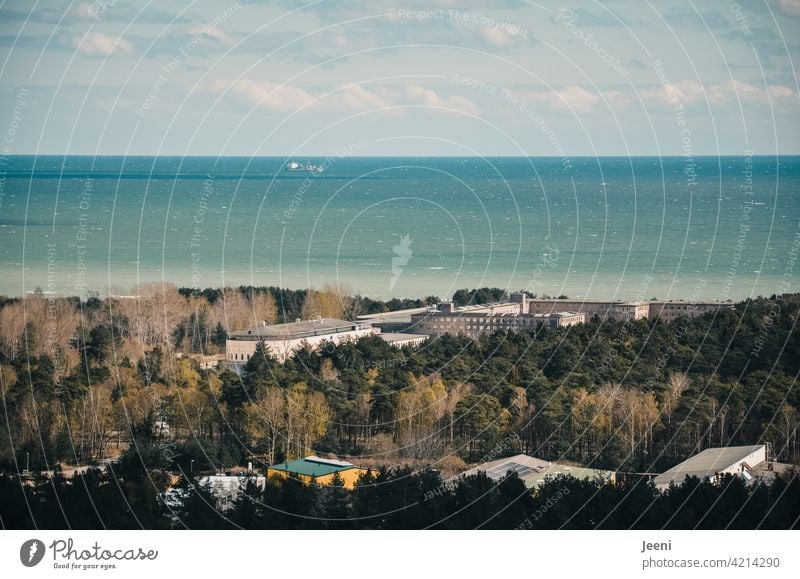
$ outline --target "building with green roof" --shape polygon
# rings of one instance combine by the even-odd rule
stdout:
[[[267,479],[276,476],[282,478],[293,478],[309,484],[313,481],[317,484],[324,485],[330,485],[337,473],[344,483],[345,487],[352,489],[360,476],[368,471],[346,461],[322,458],[315,456],[309,456],[304,458],[275,464],[267,468]]]

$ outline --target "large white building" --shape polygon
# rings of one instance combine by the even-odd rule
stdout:
[[[317,317],[317,319],[272,325],[264,323],[244,331],[230,333],[226,341],[226,360],[235,363],[245,363],[254,355],[258,341],[263,341],[271,355],[281,363],[306,344],[314,349],[324,342],[338,344],[348,341],[354,341],[362,337],[377,333],[378,329],[368,323],[359,321],[354,322],[330,318]]]
[[[582,313],[563,311],[544,314],[521,312],[520,302],[505,302],[466,306],[457,308],[450,302],[441,304],[436,308],[422,313],[412,314],[411,319],[410,330],[432,336],[440,336],[446,334],[467,336],[473,338],[499,331],[511,332],[524,330],[535,331],[544,326],[553,328],[570,326],[586,322],[586,315]]]
[[[530,298],[523,294],[517,293],[511,295],[511,301],[519,303],[520,311],[526,313],[546,314],[563,311],[568,311],[584,313],[590,318],[597,316],[601,319],[612,319],[629,321],[641,319],[652,319],[659,318],[666,321],[671,321],[679,317],[694,317],[726,307],[731,308],[731,304],[717,301],[655,300],[650,301],[594,300],[544,299]]]
[[[315,347],[324,341],[336,344],[374,334],[383,334],[384,340],[396,347],[420,345],[427,337],[448,334],[475,338],[498,331],[536,331],[542,327],[559,328],[584,323],[594,316],[604,319],[633,320],[659,318],[670,321],[682,316],[696,316],[731,305],[719,302],[578,300],[560,299],[533,299],[522,293],[513,293],[508,301],[458,307],[449,301],[430,308],[418,308],[361,316],[355,321],[326,318],[273,325],[261,324],[248,330],[230,333],[226,343],[226,358],[228,362],[245,363],[254,354],[258,341],[263,340],[272,355],[282,363],[305,344]]]
[[[616,473],[612,471],[553,463],[523,454],[513,456],[484,463],[464,472],[461,476],[467,476],[483,472],[491,479],[495,481],[501,480],[510,472],[515,472],[528,488],[539,488],[548,480],[562,475],[587,480],[597,480],[614,483],[616,479]]]
[[[761,464],[767,461],[766,444],[757,445],[717,448],[707,449],[668,470],[654,479],[655,486],[660,490],[667,490],[671,484],[680,485],[687,477],[692,476],[702,479],[708,478],[714,482],[718,481],[724,474],[740,475],[748,481],[753,479]]]
[[[451,302],[441,303],[434,308],[409,313],[407,326],[402,322],[396,325],[390,313],[379,320],[388,328],[397,326],[397,330],[439,336],[447,333],[475,338],[487,333],[498,331],[517,331],[524,330],[535,331],[544,326],[552,328],[566,327],[586,322],[593,317],[627,321],[658,318],[669,322],[681,316],[692,317],[715,311],[722,307],[731,307],[730,304],[712,301],[647,301],[540,299],[531,298],[523,293],[513,293],[508,301],[494,303],[457,307]]]

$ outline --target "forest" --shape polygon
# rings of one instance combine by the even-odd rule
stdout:
[[[513,530],[548,529],[793,529],[800,523],[800,478],[776,478],[772,484],[746,485],[740,477],[726,476],[718,485],[692,477],[662,493],[647,483],[617,484],[561,476],[549,479],[533,494],[513,472],[496,483],[481,473],[445,482],[436,469],[385,468],[365,474],[352,491],[337,483],[329,486],[306,485],[294,479],[257,485],[253,479],[243,478],[241,494],[225,502],[190,476],[182,478],[176,489],[181,494],[181,501],[165,501],[160,498],[168,483],[163,473],[147,471],[136,460],[125,460],[113,468],[95,469],[68,479],[58,474],[51,479],[39,476],[29,485],[22,485],[13,477],[0,474],[0,524],[9,529],[480,529]]]
[[[261,320],[276,322],[319,315],[342,318],[436,303],[437,298],[380,302],[328,285],[316,291],[245,287],[198,291],[155,284],[136,289],[135,297],[57,298],[37,292],[22,299],[0,298],[0,383],[7,426],[0,430],[0,471],[16,476],[23,470],[56,472],[72,465],[98,465],[132,456],[151,472],[210,472],[253,463],[257,467],[310,454],[333,454],[378,471],[383,467],[433,468],[447,478],[472,464],[519,452],[550,460],[631,473],[658,473],[708,447],[769,442],[774,460],[797,464],[800,394],[795,386],[800,365],[797,323],[800,301],[797,295],[752,299],[701,317],[680,319],[669,324],[652,319],[629,322],[592,320],[579,326],[528,333],[497,333],[475,340],[454,336],[430,340],[417,349],[395,349],[377,337],[300,352],[284,364],[277,364],[262,347],[239,374],[228,368],[202,369],[198,355],[223,353],[226,333],[251,326]],[[502,298],[502,289],[458,291],[459,300],[474,303]]]

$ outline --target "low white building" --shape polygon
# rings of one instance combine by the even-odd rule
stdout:
[[[234,502],[245,490],[249,481],[254,482],[259,489],[264,489],[266,480],[265,476],[243,476],[221,475],[216,475],[206,476],[198,478],[197,483],[200,486],[209,488],[214,495],[218,498],[218,506],[222,508],[228,508],[232,506]]]
[[[687,477],[692,476],[702,479],[707,478],[716,483],[724,474],[738,475],[749,481],[753,479],[756,467],[767,460],[766,445],[757,445],[706,449],[654,478],[654,483],[659,490],[667,490],[672,483],[679,487]]]
[[[422,344],[429,336],[421,334],[397,333],[380,333],[379,337],[393,347],[398,348],[409,346],[416,347]]]
[[[229,362],[245,364],[255,352],[258,342],[263,341],[269,352],[273,356],[281,363],[306,344],[314,349],[324,342],[338,344],[348,341],[354,341],[362,337],[374,334],[378,332],[371,324],[359,321],[354,322],[330,318],[319,317],[311,320],[272,325],[268,325],[264,322],[257,326],[244,331],[230,333],[226,342],[226,358]]]
[[[528,488],[538,488],[544,485],[546,481],[562,475],[584,480],[593,480],[614,483],[616,479],[616,473],[612,471],[554,463],[523,454],[513,456],[484,463],[464,472],[461,476],[467,476],[483,472],[491,479],[495,481],[501,480],[510,472],[515,472]]]

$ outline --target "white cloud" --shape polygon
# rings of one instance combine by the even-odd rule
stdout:
[[[540,103],[545,105],[553,111],[560,112],[566,111],[579,114],[586,114],[627,108],[633,99],[621,91],[612,90],[593,92],[577,85],[571,85],[548,91],[533,91],[510,94],[529,104]]]
[[[496,47],[507,47],[513,43],[513,36],[504,30],[498,27],[482,27],[478,29],[478,35],[487,43]]]
[[[655,102],[660,102],[666,104],[670,104],[674,102],[680,102],[686,104],[690,104],[705,98],[705,91],[703,86],[696,81],[691,80],[669,83],[655,88],[642,90],[641,95],[643,99]]]
[[[199,25],[188,28],[187,33],[191,36],[205,41],[209,44],[214,44],[218,42],[231,43],[229,36],[225,32],[218,28],[211,25],[206,24],[204,25]]]
[[[73,46],[81,53],[91,56],[107,56],[114,52],[124,53],[129,54],[133,52],[133,45],[128,41],[119,37],[97,32],[88,32],[83,37],[79,36],[73,36],[72,41]]]
[[[383,93],[386,91],[371,92],[356,84],[348,84],[340,88],[340,90],[331,95],[326,97],[322,104],[327,107],[339,110],[372,110],[384,108],[392,105],[385,95],[379,93]]]
[[[694,80],[687,80],[668,84],[660,87],[641,91],[641,95],[646,100],[663,104],[673,104],[678,103],[689,105],[707,101],[712,104],[717,104],[729,101],[734,101],[738,98],[745,102],[767,102],[771,100],[787,98],[795,95],[794,91],[784,85],[771,85],[764,89],[742,81],[734,80],[724,83],[704,85]]]
[[[465,112],[471,114],[477,114],[477,108],[472,102],[465,98],[457,96],[453,96],[448,98],[443,98],[433,91],[418,85],[410,85],[406,87],[406,95],[414,101],[418,102],[426,106],[442,108]]]
[[[766,89],[742,82],[734,80],[722,85],[712,85],[712,89],[716,97],[720,101],[729,99],[734,100],[737,95],[742,101],[759,102],[768,102],[795,96],[795,93],[788,87],[781,85],[768,85]]]
[[[243,79],[232,84],[234,92],[245,98],[253,104],[273,111],[283,113],[296,111],[301,108],[314,111],[328,111],[380,109],[389,105],[387,101],[375,92],[369,91],[358,85],[352,84],[345,85],[329,94],[323,94],[315,96],[306,90],[296,86],[266,82],[259,82]],[[217,81],[217,88],[228,83]]]
[[[418,85],[409,85],[402,91],[381,87],[373,90],[369,90],[358,84],[345,84],[330,92],[322,92],[316,95],[300,87],[263,81],[255,81],[244,79],[236,81],[215,81],[205,86],[209,91],[218,93],[228,88],[235,94],[252,104],[275,112],[284,113],[294,112],[302,108],[310,112],[338,112],[374,110],[400,107],[410,104],[456,110],[476,114],[478,109],[470,100],[457,96],[443,98],[434,91]]]
[[[787,86],[779,85],[770,85],[766,89],[747,83],[735,80],[723,83],[705,85],[693,80],[686,80],[641,90],[640,94],[646,102],[671,108],[678,103],[687,106],[708,102],[713,105],[724,103],[735,103],[737,98],[744,103],[769,103],[788,102],[796,98],[797,94]],[[556,90],[519,93],[515,95],[529,103],[541,103],[547,105],[552,111],[569,111],[579,114],[605,111],[610,108],[616,111],[630,106],[633,95],[617,90],[594,92],[580,86],[571,85]]]
[[[258,82],[245,79],[232,82],[220,80],[212,82],[210,88],[217,93],[230,86],[234,93],[242,97],[253,104],[278,112],[292,112],[313,102],[315,97],[303,89],[289,85],[266,82]]]
[[[554,110],[569,110],[578,113],[587,113],[592,111],[594,107],[600,100],[600,96],[576,85],[567,86],[560,90],[531,92],[520,95],[526,100],[530,102],[535,102],[544,103]]]
[[[626,108],[631,103],[631,99],[622,92],[614,90],[604,91],[602,94],[609,106],[615,109],[619,109]]]
[[[775,99],[778,98],[790,97],[794,95],[794,92],[788,87],[781,85],[771,85],[768,89],[771,98]]]
[[[783,12],[788,15],[793,16],[800,16],[800,0],[778,0],[778,8]]]

